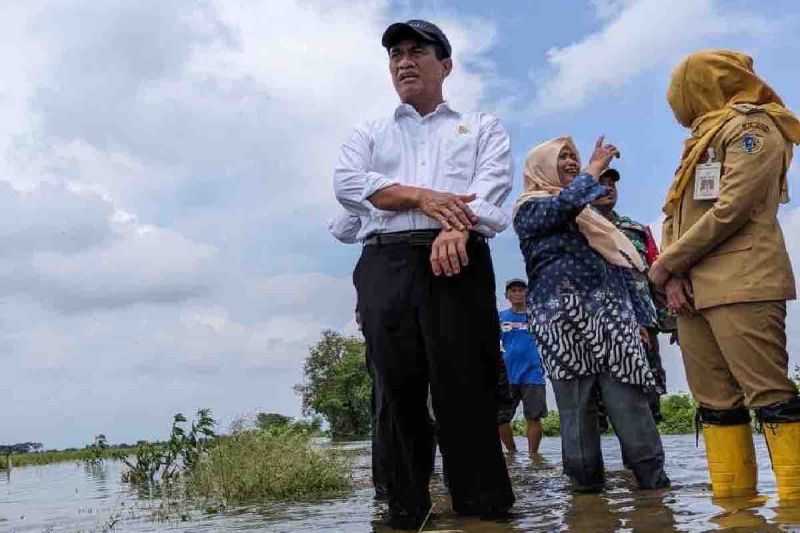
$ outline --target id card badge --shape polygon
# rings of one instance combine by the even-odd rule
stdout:
[[[722,167],[722,162],[714,162],[715,156],[713,148],[709,148],[707,163],[697,164],[695,171],[695,179],[694,200],[714,200],[719,198],[720,182]]]

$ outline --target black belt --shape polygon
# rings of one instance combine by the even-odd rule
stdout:
[[[412,246],[430,246],[439,234],[441,230],[415,230],[411,231],[407,231],[377,234],[373,234],[367,237],[362,243],[366,246],[376,246],[395,245],[402,244]],[[470,234],[470,241],[475,240],[479,242],[485,242],[485,237],[472,231]]]

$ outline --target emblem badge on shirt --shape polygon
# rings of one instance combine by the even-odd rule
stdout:
[[[470,132],[469,128],[465,125],[461,124],[457,126],[457,133],[460,135],[466,135]]]
[[[754,134],[750,133],[746,133],[742,138],[741,142],[741,146],[743,151],[750,154],[754,154],[759,152],[763,146],[763,142],[761,138]]]

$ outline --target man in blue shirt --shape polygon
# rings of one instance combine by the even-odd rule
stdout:
[[[526,307],[527,283],[520,279],[511,279],[506,283],[505,294],[512,307],[503,311],[499,315],[501,334],[502,351],[510,385],[512,402],[509,410],[500,413],[500,436],[508,451],[515,451],[510,425],[519,403],[523,403],[523,413],[527,422],[528,449],[531,455],[537,454],[543,431],[541,421],[547,414],[545,382],[541,359],[533,338],[529,330]]]

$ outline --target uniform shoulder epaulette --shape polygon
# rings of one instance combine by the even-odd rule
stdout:
[[[755,113],[762,112],[762,109],[758,105],[747,103],[738,103],[731,105],[733,109],[743,114],[751,114]]]

